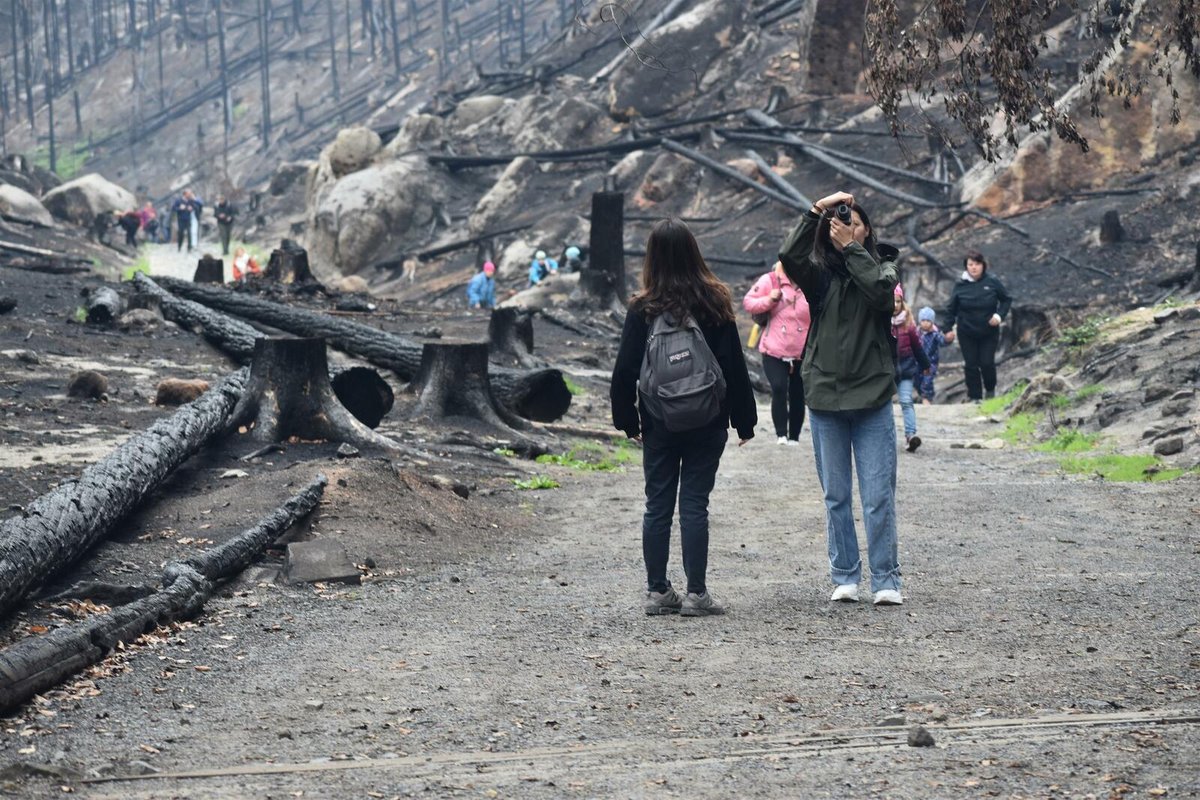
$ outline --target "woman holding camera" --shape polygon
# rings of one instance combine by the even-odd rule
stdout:
[[[996,277],[987,274],[988,262],[979,251],[969,251],[964,260],[965,270],[953,289],[948,308],[948,316],[943,331],[948,332],[957,325],[957,336],[964,360],[964,374],[969,400],[978,403],[984,398],[994,398],[996,383],[995,355],[999,341],[999,327],[1011,307],[1012,299],[1003,285]]]
[[[890,329],[894,289],[898,282],[895,248],[878,243],[866,213],[847,192],[836,192],[816,202],[785,240],[779,256],[786,273],[808,300],[812,321],[801,369],[807,402],[817,471],[824,493],[827,515],[827,536],[834,601],[857,602],[862,569],[852,510],[852,460],[857,469],[867,540],[873,602],[878,606],[902,604],[895,512],[897,458],[891,400],[896,388]]]

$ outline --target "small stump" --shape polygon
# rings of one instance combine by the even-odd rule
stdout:
[[[489,346],[485,343],[430,342],[423,346],[420,370],[412,385],[418,394],[417,414],[435,419],[450,416],[461,416],[477,419],[496,428],[529,429],[528,423],[505,409],[495,400],[491,389],[488,368]]]
[[[488,333],[490,351],[491,355],[513,360],[523,367],[534,367],[537,361],[532,355],[534,347],[534,335],[532,319],[532,313],[526,310],[513,307],[495,308],[491,314]]]
[[[87,323],[91,324],[110,325],[124,312],[124,301],[120,294],[113,288],[106,286],[102,286],[90,291],[87,300]]]
[[[307,253],[305,249],[292,240],[286,239],[281,242],[281,247],[271,252],[264,278],[286,284],[301,283],[316,280],[310,269]]]
[[[224,260],[210,255],[205,255],[199,261],[193,279],[193,283],[208,283],[223,284],[225,277]]]

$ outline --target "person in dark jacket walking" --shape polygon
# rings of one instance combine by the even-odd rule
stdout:
[[[214,209],[214,213],[217,224],[223,255],[228,255],[229,251],[233,225],[237,212],[235,206],[224,196],[220,196]]]
[[[1010,309],[1012,300],[1002,283],[995,277],[988,274],[988,262],[979,251],[971,251],[966,255],[964,272],[954,287],[949,303],[947,318],[941,330],[949,331],[957,327],[957,339],[963,355],[965,379],[969,400],[975,402],[994,396],[996,384],[995,354],[999,341],[999,327]]]
[[[171,210],[175,218],[177,251],[181,250],[186,238],[188,253],[192,250],[195,243],[192,236],[191,225],[195,211],[195,207],[190,197],[190,192],[185,191],[181,196],[174,201]]]
[[[708,503],[731,424],[737,431],[740,447],[753,437],[757,418],[756,406],[735,321],[730,290],[709,269],[689,228],[680,221],[672,219],[659,221],[649,234],[642,274],[642,288],[630,301],[611,382],[612,419],[615,427],[644,445],[643,462],[646,498],[642,542],[648,585],[642,607],[647,615],[678,613],[689,616],[724,614],[725,609],[707,589],[706,578],[709,532]],[[705,426],[684,432],[668,431],[665,422],[648,413],[645,400],[639,397],[639,379],[653,321],[663,314],[674,320],[691,319],[697,324],[724,377],[726,391],[717,416]],[[677,493],[687,596],[682,598],[667,578],[671,528]]]
[[[132,209],[119,216],[117,224],[121,227],[125,234],[125,244],[133,248],[137,248],[137,240],[136,235],[141,226],[141,220],[136,209]]]
[[[898,281],[895,247],[878,243],[867,214],[847,192],[836,192],[816,202],[784,241],[779,257],[789,278],[808,299],[812,321],[801,366],[817,471],[827,508],[827,540],[834,601],[857,602],[862,566],[852,510],[852,465],[857,467],[874,603],[880,606],[902,604],[895,512],[897,458],[891,401],[896,387],[890,328],[894,291]],[[843,203],[851,207],[851,224],[842,223],[833,212]]]

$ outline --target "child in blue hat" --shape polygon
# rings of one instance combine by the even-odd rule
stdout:
[[[934,311],[929,305],[921,308],[918,314],[919,326],[919,333],[922,341],[922,345],[931,365],[928,374],[918,375],[918,391],[922,404],[931,405],[935,394],[934,381],[937,375],[941,346],[954,342],[955,335],[953,331],[942,333],[935,324],[936,316]]]

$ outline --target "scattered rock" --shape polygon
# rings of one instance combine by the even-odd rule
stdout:
[[[632,188],[640,183],[642,177],[655,159],[655,154],[645,150],[636,150],[627,154],[615,165],[609,170],[608,175],[614,179],[618,190],[624,191]]]
[[[1153,317],[1153,322],[1157,325],[1162,325],[1179,315],[1177,309],[1167,309],[1162,311],[1155,313]]]
[[[0,184],[0,214],[21,222],[32,223],[49,227],[54,225],[54,218],[42,203],[33,195],[15,186]]]
[[[360,453],[358,449],[347,443],[343,443],[337,449],[336,453],[339,458],[349,458],[358,457]]]
[[[1101,428],[1107,428],[1122,417],[1135,410],[1134,406],[1118,400],[1112,400],[1105,403],[1099,407],[1096,413],[1096,421]]]
[[[89,370],[77,372],[71,375],[67,387],[67,393],[69,397],[75,398],[101,400],[106,399],[109,385],[106,377],[98,372]]]
[[[17,299],[9,296],[0,297],[0,314],[5,314],[15,309],[18,305]]]
[[[1050,373],[1043,373],[1034,377],[1030,383],[1011,407],[1010,414],[1024,413],[1039,410],[1051,404],[1056,396],[1068,395],[1072,390],[1072,386],[1063,378],[1056,374]]]
[[[319,710],[323,709],[324,705],[324,700],[311,699],[304,702],[305,707],[314,710]]]
[[[674,153],[664,152],[656,158],[633,197],[633,205],[640,208],[648,208],[675,195],[691,182],[698,173],[699,167],[693,162]]]
[[[147,309],[133,309],[120,316],[117,321],[117,326],[121,331],[140,330],[144,331],[156,328],[163,320],[159,315]]]
[[[1161,440],[1157,442],[1154,448],[1154,454],[1162,456],[1170,456],[1181,452],[1184,448],[1184,441],[1182,436],[1172,436]]]
[[[479,95],[462,100],[449,117],[446,123],[453,131],[460,132],[485,120],[490,118],[506,105],[516,102],[497,95]]]
[[[584,147],[600,143],[611,135],[611,120],[603,110],[578,96],[569,96],[559,104],[546,103],[544,96],[532,95],[517,102],[541,101],[543,107],[531,111],[513,138],[513,148],[520,152],[527,152]]]
[[[321,159],[326,160],[335,178],[339,178],[365,168],[382,148],[382,142],[378,134],[366,127],[356,126],[339,131],[335,140],[321,154]]]
[[[395,138],[385,147],[385,154],[392,157],[403,156],[423,146],[431,146],[432,150],[440,149],[439,145],[445,136],[445,122],[441,117],[429,114],[414,114],[406,118]]]
[[[472,234],[480,234],[496,226],[500,220],[507,218],[513,209],[522,206],[521,199],[529,183],[539,170],[537,162],[530,158],[521,156],[515,159],[510,163],[490,190],[479,200],[469,218],[468,229]]]
[[[193,379],[189,380],[169,378],[158,383],[154,404],[161,406],[176,406],[192,402],[205,393],[210,387],[209,383],[201,379]]]
[[[909,729],[907,741],[909,747],[931,747],[935,746],[935,740],[929,731],[923,725],[914,725]]]
[[[286,570],[287,580],[292,583],[337,582],[358,584],[361,580],[360,573],[341,545],[328,539],[318,539],[310,541],[289,543],[287,547]]]
[[[364,293],[368,292],[369,288],[367,281],[362,277],[358,275],[352,275],[342,278],[336,285],[337,291],[348,294]]]
[[[36,365],[40,363],[40,357],[35,351],[24,349],[2,351],[3,355],[25,364]]]
[[[726,165],[750,179],[761,182],[761,177],[757,163],[748,158],[734,158],[726,162]]]
[[[1163,417],[1176,416],[1183,416],[1189,413],[1192,406],[1192,398],[1187,396],[1177,399],[1172,399],[1163,404],[1161,413]]]
[[[986,439],[980,444],[983,449],[995,450],[1004,449],[1007,445],[1006,440],[999,438]]]
[[[87,227],[91,226],[97,214],[112,211],[126,211],[137,207],[136,197],[130,192],[93,172],[68,182],[46,193],[41,202],[54,217]]]
[[[907,724],[907,720],[905,716],[901,715],[887,716],[877,724],[881,727],[899,727]]]
[[[298,186],[302,187],[306,184],[309,174],[315,167],[315,162],[307,161],[287,162],[280,165],[272,176],[268,189],[270,194],[277,197],[289,193]]]
[[[250,477],[248,472],[237,469],[228,469],[219,476],[220,479],[237,479]]]
[[[1178,310],[1179,321],[1191,321],[1200,320],[1200,305],[1193,305],[1179,309]]]
[[[1151,403],[1164,398],[1171,393],[1171,387],[1160,384],[1154,384],[1145,388],[1143,398],[1145,403]]]

